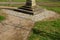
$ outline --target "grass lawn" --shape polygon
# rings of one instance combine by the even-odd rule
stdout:
[[[17,2],[25,2],[27,0],[12,0],[10,1]],[[0,2],[8,2],[10,0],[0,0]]]
[[[52,0],[37,0],[35,1],[42,2],[50,2]]]
[[[60,7],[56,7],[58,6],[54,7],[44,6],[40,6],[43,8],[47,8],[46,9],[54,11],[60,14]]]
[[[7,2],[7,0],[0,0],[0,2]]]
[[[60,19],[55,19],[51,21],[44,21],[36,22],[34,28],[32,30],[31,35],[29,39],[30,40],[60,40]]]
[[[18,1],[22,2],[25,2],[27,0],[13,0],[11,1],[20,2]],[[8,0],[0,0],[0,2],[6,2],[10,0]],[[41,1],[42,3],[43,0],[38,0],[36,1]],[[48,0],[45,0],[46,1]]]
[[[42,2],[50,2],[52,0],[37,0],[35,1]],[[13,0],[11,1],[20,2],[18,1],[22,2],[25,2],[27,0]],[[6,2],[10,0],[8,0],[0,0],[0,2]]]
[[[25,2],[27,0],[12,0],[15,2]]]

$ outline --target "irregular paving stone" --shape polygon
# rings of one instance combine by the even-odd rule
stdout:
[[[33,27],[34,23],[33,21],[21,18],[16,17],[11,15],[8,15],[7,19],[1,22],[0,25],[0,40],[27,40],[27,36],[28,37],[32,27]]]

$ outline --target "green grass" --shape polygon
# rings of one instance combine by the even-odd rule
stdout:
[[[7,0],[0,0],[0,2],[7,2]]]
[[[52,0],[37,0],[35,1],[42,2],[50,2]]]
[[[52,3],[52,0],[37,0],[35,1],[42,2],[50,2],[51,1]],[[27,0],[13,0],[11,1],[18,2],[25,2]],[[0,2],[6,2],[10,0],[8,0],[0,0]]]
[[[27,0],[25,0],[11,0],[17,2],[23,2]],[[8,0],[0,0],[0,2],[6,2],[10,0]],[[42,0],[36,0],[39,1],[44,1]]]
[[[27,0],[13,0],[11,1],[18,2],[25,2]],[[39,2],[45,2],[50,0],[35,0]],[[10,0],[8,0],[0,0],[0,2],[6,2]]]
[[[25,2],[27,0],[12,0],[15,2]]]
[[[15,4],[10,5],[12,4],[0,4],[0,6],[7,6],[11,7],[9,6],[14,7],[21,7],[23,5]]]
[[[5,18],[5,17],[0,15],[0,22],[4,20]]]
[[[10,1],[17,2],[25,2],[27,0],[12,0]],[[0,0],[0,2],[8,2],[10,0]]]
[[[34,28],[33,27],[31,35],[29,39],[30,40],[60,40],[60,19],[54,19],[56,20],[48,21],[44,21],[36,22]]]
[[[46,9],[54,11],[60,14],[60,7],[56,7],[58,6],[54,7],[44,6],[40,6],[43,8],[47,8]]]

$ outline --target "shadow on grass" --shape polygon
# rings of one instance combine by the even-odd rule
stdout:
[[[39,35],[44,37],[48,37],[52,40],[60,40],[60,33],[58,32],[53,33],[49,33],[42,31],[41,31],[37,29],[33,28],[32,31],[34,34]]]

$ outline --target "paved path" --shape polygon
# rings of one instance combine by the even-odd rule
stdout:
[[[0,2],[0,4],[24,4],[26,2]]]
[[[8,16],[6,20],[2,21],[0,24],[0,40],[27,40],[27,38],[29,35],[32,28],[34,24],[31,20],[28,20],[21,18],[11,15],[6,15]]]
[[[19,12],[14,11],[5,9],[3,9],[4,12],[10,15],[13,15],[21,18],[28,19],[29,19],[35,22],[38,21],[40,21],[44,19],[56,16],[56,12],[50,11],[45,9],[41,11],[43,12],[39,12],[39,14],[33,15],[26,14]]]
[[[28,15],[28,14],[23,14],[19,12],[11,11],[11,10],[3,9],[4,12],[6,12],[9,16],[8,16],[8,20],[6,20],[2,22],[4,24],[2,25],[3,27],[1,28],[3,31],[1,31],[2,34],[1,34],[0,38],[1,40],[26,40],[29,34],[30,31],[31,31],[31,29],[33,27],[34,23],[33,21],[40,21],[46,18],[53,17],[53,16],[56,16],[56,13],[52,11],[48,11],[48,10],[43,11],[42,13],[36,15],[34,15],[31,17],[31,15]],[[24,18],[28,18],[31,17],[33,19],[33,21],[30,20],[28,20]],[[7,30],[5,31],[5,30]],[[9,34],[9,33],[11,33]],[[4,25],[4,26],[3,26]],[[4,32],[3,31],[4,31]],[[6,35],[7,35],[7,36]],[[9,38],[9,39],[8,39]]]

